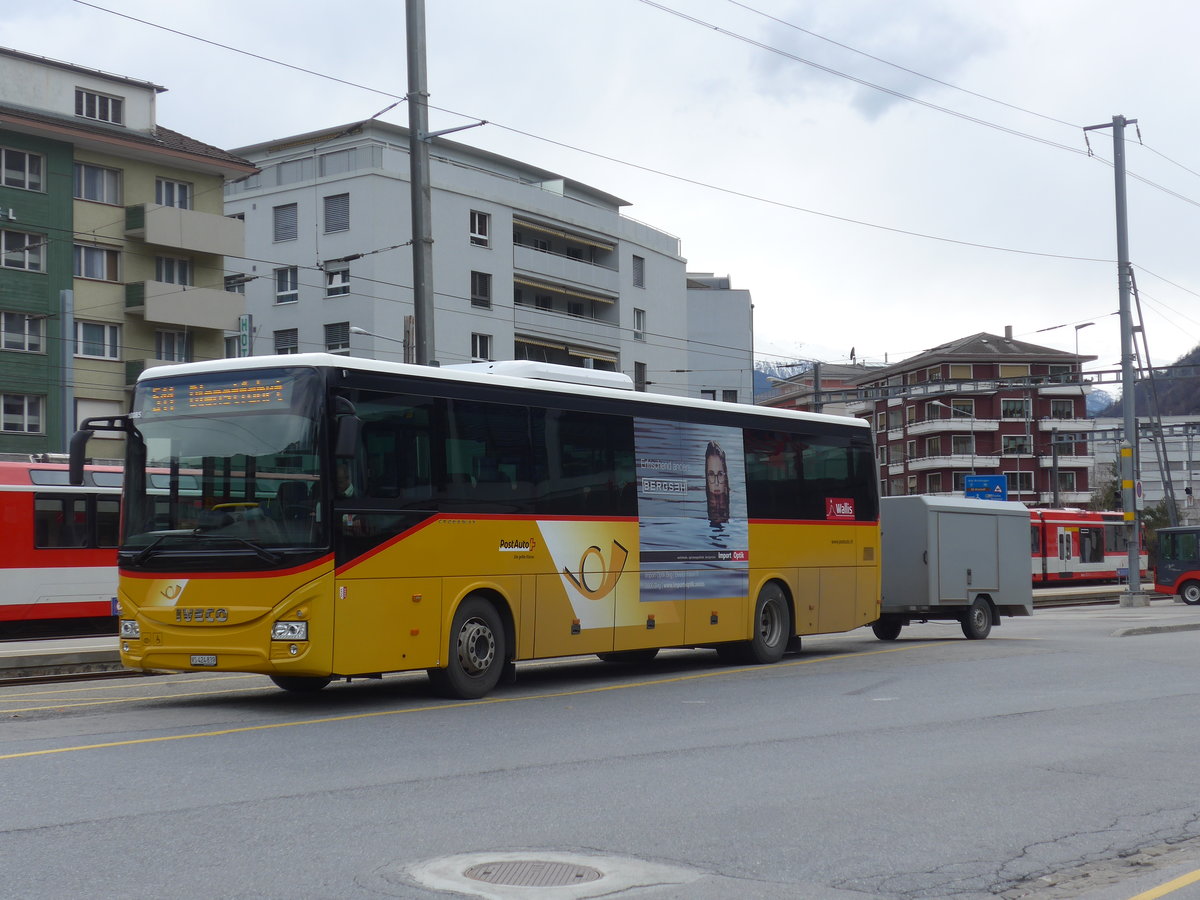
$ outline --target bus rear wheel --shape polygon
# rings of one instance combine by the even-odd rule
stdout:
[[[450,632],[447,667],[426,670],[432,687],[438,695],[456,699],[476,699],[485,695],[495,687],[501,676],[506,657],[505,634],[501,617],[492,603],[480,596],[470,596],[465,599],[456,612]]]
[[[978,596],[962,616],[961,621],[961,626],[965,637],[972,640],[982,640],[989,636],[992,625],[992,616],[991,607],[987,600]]]
[[[1184,603],[1190,605],[1200,605],[1200,581],[1190,580],[1183,583],[1180,588],[1179,595]]]
[[[291,693],[315,693],[326,687],[333,679],[329,676],[293,676],[271,675],[270,678],[276,686]]]
[[[786,595],[779,585],[772,582],[764,586],[760,591],[756,602],[752,636],[749,641],[718,645],[716,649],[719,657],[724,662],[744,664],[762,664],[778,662],[784,656],[791,634],[791,615]]]

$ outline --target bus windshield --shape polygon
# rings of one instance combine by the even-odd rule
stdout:
[[[175,554],[182,550],[239,551],[272,565],[284,562],[281,550],[316,547],[328,543],[319,523],[322,462],[317,439],[322,380],[314,369],[279,369],[139,382],[131,414],[139,439],[129,441],[123,538],[124,563],[136,566],[161,551]]]

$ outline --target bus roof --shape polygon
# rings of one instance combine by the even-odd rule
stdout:
[[[567,381],[499,374],[503,367],[434,367],[350,357],[325,353],[307,353],[233,358],[151,367],[139,374],[138,383],[182,376],[274,368],[314,367],[402,375],[414,378],[464,383],[503,385],[525,391],[569,394],[617,399],[631,404],[648,403],[701,410],[715,409],[770,418],[797,420],[870,428],[870,423],[864,419],[713,400],[704,400],[661,394],[655,394]]]

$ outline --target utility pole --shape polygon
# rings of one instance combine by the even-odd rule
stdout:
[[[425,0],[406,0],[406,11],[410,163],[415,351],[415,362],[419,365],[438,365],[435,355],[431,196],[428,133],[428,101],[425,32]]]
[[[1120,446],[1120,472],[1124,517],[1127,528],[1128,553],[1127,557],[1128,591],[1119,598],[1121,607],[1147,606],[1149,600],[1141,593],[1140,570],[1140,534],[1135,492],[1137,477],[1137,430],[1133,327],[1131,304],[1131,276],[1129,256],[1124,141],[1124,126],[1138,122],[1117,114],[1109,124],[1085,127],[1085,131],[1111,127],[1113,134],[1113,163],[1115,184],[1119,293],[1119,317],[1121,333],[1121,361],[1124,420],[1124,438]]]

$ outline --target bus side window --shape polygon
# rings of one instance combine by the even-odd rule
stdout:
[[[35,548],[71,548],[87,546],[88,533],[87,502],[86,497],[60,496],[35,496]]]
[[[107,548],[117,547],[119,543],[119,502],[116,498],[98,497],[95,501],[95,525],[96,543],[98,547]]]

